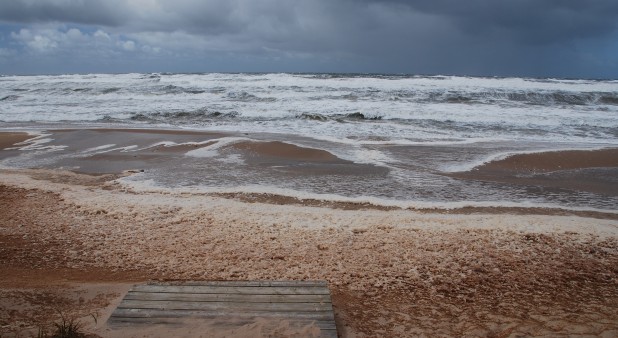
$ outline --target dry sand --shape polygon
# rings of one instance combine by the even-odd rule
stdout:
[[[104,337],[114,334],[89,322],[88,312],[109,310],[128,284],[154,279],[193,280],[287,280],[326,279],[330,284],[339,332],[345,337],[418,336],[590,336],[613,337],[618,336],[618,224],[617,220],[555,215],[495,214],[489,210],[469,214],[423,213],[411,210],[339,209],[318,206],[265,204],[204,195],[132,191],[110,180],[115,176],[88,176],[67,172],[38,170],[2,171],[0,175],[0,281],[3,305],[0,310],[2,336],[25,331],[53,318],[52,307],[63,303],[63,310],[83,319],[89,330]],[[92,290],[92,296],[74,299],[81,289]]]

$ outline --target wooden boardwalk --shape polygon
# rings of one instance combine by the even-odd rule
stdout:
[[[317,326],[320,330],[320,337],[337,337],[330,293],[326,281],[221,281],[211,282],[154,283],[134,286],[126,295],[108,320],[108,326],[113,329],[121,329],[126,326],[136,330],[141,326],[161,325],[165,327],[181,327],[186,319],[208,322],[208,329],[232,330],[261,321],[268,323],[262,330],[281,330],[281,322],[293,329],[298,329],[312,327],[314,332]],[[270,332],[262,332],[267,337]]]

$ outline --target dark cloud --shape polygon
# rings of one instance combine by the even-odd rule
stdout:
[[[207,0],[14,0],[0,2],[0,26],[19,27],[0,38],[0,50],[5,60],[16,55],[27,55],[33,64],[42,53],[46,58],[102,55],[123,65],[132,64],[175,67],[175,60],[183,60],[183,67],[197,71],[217,71],[206,67],[215,65],[221,69],[245,71],[340,71],[415,73],[450,73],[479,75],[602,76],[608,71],[618,77],[618,67],[613,53],[617,48],[618,1],[612,0],[345,0]]]
[[[618,22],[618,1],[612,0],[592,0],[588,1],[576,0],[470,0],[463,1],[454,0],[384,0],[375,2],[398,3],[422,12],[445,17],[464,29],[468,33],[476,35],[485,35],[502,34],[504,38],[514,37],[524,42],[537,43],[555,43],[576,38],[586,38],[609,34],[616,29]]]
[[[0,2],[0,20],[25,23],[62,22],[108,26],[125,26],[134,30],[165,31],[183,30],[189,32],[207,34],[235,34],[252,29],[272,34],[263,38],[276,38],[284,31],[312,33],[306,28],[320,28],[302,26],[306,22],[319,22],[327,26],[335,24],[340,27],[353,26],[363,34],[390,22],[375,22],[373,17],[387,6],[400,6],[395,9],[408,8],[407,14],[421,13],[439,17],[473,36],[499,36],[505,39],[516,39],[520,42],[539,43],[555,43],[576,38],[588,38],[608,34],[616,29],[618,22],[618,1],[612,0],[466,0],[346,0],[334,1],[320,0],[302,1],[268,0],[259,1],[243,0],[236,1],[220,0],[199,1],[191,0],[163,0],[143,1],[121,0],[13,0]],[[423,28],[410,17],[408,29]],[[334,35],[341,29],[334,28]]]
[[[47,1],[25,0],[0,1],[0,20],[10,22],[33,23],[58,22],[112,26],[120,25],[126,22],[129,13],[123,12],[122,6],[126,1],[118,0],[90,0],[86,1],[64,0]]]

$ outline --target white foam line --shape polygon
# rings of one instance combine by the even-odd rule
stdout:
[[[426,141],[414,141],[406,139],[395,139],[379,141],[377,140],[367,140],[357,139],[341,138],[311,134],[302,134],[302,136],[318,140],[349,145],[388,145],[399,146],[397,145],[406,146],[433,146],[456,145],[506,141],[506,139],[488,138],[471,138],[454,140],[450,141],[444,140],[433,140],[429,139]]]
[[[188,142],[178,143],[171,141],[163,141],[155,143],[139,149],[134,150],[139,151],[151,149],[160,146],[169,147],[182,146],[186,145],[191,146],[198,146],[207,144],[213,142],[213,140],[205,140],[207,141],[197,142]]]
[[[61,145],[58,146],[44,145],[55,140],[53,138],[49,138],[52,134],[41,133],[35,137],[19,143],[15,144],[17,147],[6,148],[9,150],[32,151],[33,150],[39,151],[43,150],[52,151],[56,151],[61,150],[67,148],[67,146]]]
[[[112,148],[107,148],[104,150],[98,152],[97,154],[103,154],[115,151],[126,152],[132,151],[136,151],[137,145],[131,145],[129,146],[120,147]]]
[[[141,150],[145,150],[160,146],[169,147],[182,145],[172,141],[161,141],[139,149],[141,152]],[[195,142],[188,142],[190,143],[185,143],[188,144],[195,144]]]
[[[120,150],[121,152],[125,152],[134,151],[139,147],[136,145],[131,145],[129,146],[121,147],[112,149],[115,150]]]
[[[201,148],[189,151],[184,155],[192,157],[213,157],[218,155],[218,150],[226,146],[237,143],[245,141],[255,142],[255,140],[249,138],[241,137],[224,137],[222,138],[209,140],[208,142],[215,142],[215,143],[206,147]]]
[[[86,153],[95,152],[102,150],[103,150],[116,146],[116,144],[106,144],[108,145],[103,145],[96,147],[86,149],[82,151],[82,153]]]
[[[352,155],[335,152],[331,150],[323,148],[316,148],[313,146],[287,140],[283,141],[275,140],[268,141],[264,140],[259,140],[241,137],[224,137],[226,138],[215,139],[197,143],[185,143],[188,144],[206,144],[214,141],[216,143],[203,148],[192,150],[186,153],[185,155],[193,157],[214,157],[218,155],[218,150],[223,147],[236,143],[246,141],[259,143],[275,141],[307,149],[317,149],[326,151],[342,159],[351,161],[355,163],[360,163],[377,165],[381,166],[390,167],[387,163],[397,163],[398,161],[388,156],[379,150],[371,149],[362,149],[358,144]]]

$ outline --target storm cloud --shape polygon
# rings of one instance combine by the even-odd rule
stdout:
[[[511,76],[618,77],[618,2],[611,0],[522,0],[518,1],[496,0],[342,0],[338,1],[316,0],[208,0],[13,0],[0,3],[0,73],[114,72],[137,71],[277,71],[426,73]]]

